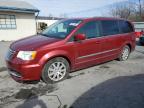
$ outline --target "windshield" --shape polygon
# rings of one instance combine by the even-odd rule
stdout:
[[[82,21],[83,20],[72,19],[68,19],[70,20],[57,21],[59,22],[55,23],[47,28],[47,29],[42,32],[41,34],[48,37],[57,38],[64,38],[74,30]]]

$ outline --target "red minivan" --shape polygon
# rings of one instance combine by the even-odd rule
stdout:
[[[129,55],[135,48],[135,41],[136,33],[135,35],[133,24],[127,20],[114,18],[110,18],[96,17],[98,18],[72,19],[65,19],[57,22],[49,27],[41,33],[37,35],[28,37],[17,41],[11,44],[8,52],[6,56],[6,61],[9,72],[13,79],[19,82],[32,81],[38,81],[41,79],[47,83],[54,83],[62,80],[66,78],[70,72],[80,69],[95,65],[101,63],[115,59],[119,59],[120,61],[124,61],[128,59]]]

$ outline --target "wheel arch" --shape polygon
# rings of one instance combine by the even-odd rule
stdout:
[[[71,69],[71,64],[72,64],[70,60],[67,56],[63,55],[55,55],[51,57],[46,60],[44,64],[48,62],[48,61],[57,57],[61,57],[67,60],[70,66]]]
[[[43,74],[45,66],[46,63],[51,60],[58,57],[61,57],[67,60],[69,64],[69,68],[71,71],[71,68],[72,64],[70,60],[67,56],[60,54],[62,55],[55,55],[48,58],[43,62],[42,70],[40,74],[40,79],[45,82],[47,81],[45,79],[44,81]]]
[[[72,58],[67,55],[71,55],[64,51],[54,51],[46,54],[40,59],[39,64],[42,65],[42,69],[46,63],[50,60],[57,57],[61,57],[67,60],[70,66],[70,70],[73,66],[73,61],[74,63],[73,58]]]
[[[130,48],[130,53],[132,50],[132,45],[129,43],[125,44]]]

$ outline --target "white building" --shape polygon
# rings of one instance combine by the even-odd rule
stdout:
[[[37,28],[38,32],[41,32],[41,26],[44,24],[46,24],[47,27],[60,20],[64,18],[51,17],[39,16],[38,16],[36,21],[37,23]]]
[[[50,17],[38,16],[37,19],[37,23],[44,23],[48,25],[46,26],[49,26],[59,20],[60,20],[60,18]]]
[[[15,40],[26,37],[32,35],[36,34],[36,23],[35,16],[39,11],[38,9],[27,3],[23,1],[8,1],[0,0],[0,41],[5,40],[3,41],[8,41]]]
[[[143,30],[144,32],[144,22],[133,22],[135,28],[136,29],[134,30],[139,32]]]

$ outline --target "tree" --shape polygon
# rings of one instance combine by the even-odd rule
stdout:
[[[111,7],[110,10],[110,15],[114,17],[124,18],[127,19],[135,12],[135,8],[132,4],[128,3],[120,3],[122,4],[117,4]]]
[[[135,21],[144,21],[144,0],[143,1],[141,0],[137,0],[137,2],[131,2],[133,1],[125,2],[120,2],[118,5],[118,3],[113,5],[109,10],[109,14],[114,17],[124,18],[127,19]]]

